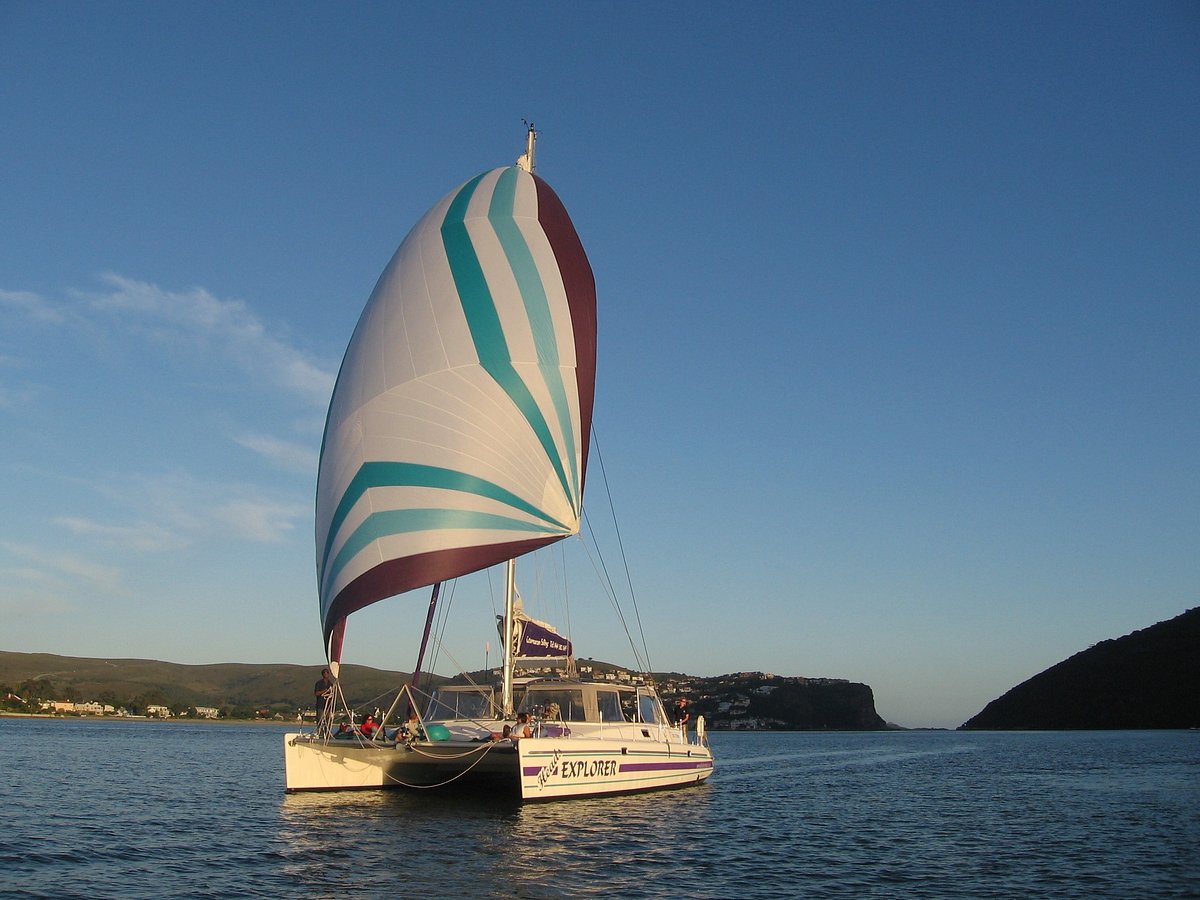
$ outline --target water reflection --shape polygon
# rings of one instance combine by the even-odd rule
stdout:
[[[653,794],[522,805],[513,800],[441,792],[419,793],[407,791],[292,794],[282,798],[278,833],[287,874],[309,884],[358,878],[361,860],[389,859],[388,876],[412,878],[444,896],[510,896],[552,898],[622,891],[643,896],[653,895],[659,879],[663,893],[669,893],[667,880],[678,861],[679,843],[703,828],[711,813],[711,788],[700,786]],[[597,868],[607,873],[597,882]]]

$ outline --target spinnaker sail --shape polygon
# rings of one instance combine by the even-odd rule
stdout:
[[[333,392],[323,440],[317,486],[316,549],[321,621],[331,658],[338,659],[345,616],[381,599],[495,565],[579,531],[594,393],[596,324],[595,287],[591,268],[566,209],[546,182],[519,167],[505,167],[480,174],[441,199],[411,230],[382,274],[355,329]]]

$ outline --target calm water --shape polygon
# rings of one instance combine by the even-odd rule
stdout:
[[[0,811],[0,897],[340,897],[344,896],[519,897],[1200,897],[1200,732],[1056,733],[715,734],[718,767],[710,785],[663,794],[529,806],[472,802],[435,793],[283,794],[281,730],[268,727],[0,719]]]

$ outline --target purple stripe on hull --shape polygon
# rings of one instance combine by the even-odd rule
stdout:
[[[694,761],[623,763],[619,765],[618,772],[641,772],[702,769],[707,768],[712,769],[712,760],[692,760]],[[522,775],[528,777],[536,776],[542,772],[543,766],[536,765],[522,767]]]
[[[698,760],[700,761],[624,763],[619,766],[619,772],[636,772],[712,768],[712,760]]]

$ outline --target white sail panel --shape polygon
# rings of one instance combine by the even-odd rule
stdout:
[[[595,296],[590,267],[562,205],[543,180],[509,167],[483,174],[445,197],[410,232],[381,276],[350,343],[330,406],[318,480],[316,545],[322,616],[326,634],[348,613],[377,599],[490,565],[578,531],[593,393],[595,353]]]

